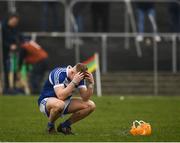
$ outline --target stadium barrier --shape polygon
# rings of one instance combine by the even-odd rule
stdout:
[[[0,96],[2,93],[3,89],[4,85],[3,87],[4,83],[3,85],[4,81],[4,71],[3,68],[4,70],[3,65],[3,56],[2,52],[3,54],[2,43],[2,38],[0,38]],[[0,22],[0,37],[2,37],[2,27]]]
[[[100,37],[101,39],[101,51],[102,55],[101,59],[102,71],[104,74],[108,72],[108,68],[107,59],[108,54],[107,50],[108,48],[107,39],[110,38],[125,38],[127,37],[135,39],[138,34],[139,33],[95,33],[97,34],[93,33],[61,33],[55,32],[51,33],[41,32],[38,33],[34,32],[31,32],[27,33],[23,33],[28,36],[32,36],[33,38],[38,37],[67,37],[67,36],[72,38],[75,37],[97,37],[95,38]],[[159,33],[158,35],[162,38],[172,41],[172,73],[177,73],[177,39],[180,38],[180,35],[178,34],[172,33],[166,34],[168,33]],[[154,39],[152,44],[153,52],[153,63],[154,81],[154,94],[157,95],[158,93],[158,48],[157,43]],[[154,34],[144,33],[143,36],[146,37],[151,37],[153,40],[155,35]],[[81,54],[80,53],[76,53],[80,50],[75,49],[76,52],[75,54],[76,59],[80,59],[81,58],[76,56]],[[76,46],[74,47],[77,48]],[[76,44],[76,42],[74,43]]]
[[[138,34],[136,28],[134,16],[134,14],[131,7],[130,2],[134,2],[141,1],[143,0],[92,0],[76,0],[72,1],[60,0],[56,0],[63,3],[65,8],[65,30],[66,32],[36,32],[26,32],[23,34],[27,35],[32,36],[33,39],[36,39],[38,37],[61,37],[65,38],[66,42],[66,47],[71,49],[72,43],[75,44],[75,58],[77,63],[80,59],[80,54],[79,45],[78,41],[74,40],[74,41],[71,39],[76,39],[79,37],[100,37],[101,39],[101,50],[102,54],[101,58],[102,72],[107,74],[108,70],[108,66],[107,61],[108,51],[107,53],[108,46],[107,42],[109,38],[115,38],[120,37],[125,38],[125,48],[129,49],[129,40],[127,39],[131,38],[135,39],[135,38]],[[135,28],[133,28],[133,33],[129,33],[128,28],[127,26],[126,28],[126,32],[124,33],[83,33],[71,32],[71,26],[76,23],[72,23],[71,16],[72,18],[72,10],[74,6],[74,5],[79,2],[125,2],[128,10],[127,13],[129,13],[131,26]],[[172,71],[173,73],[177,73],[177,40],[180,36],[179,34],[173,33],[158,33],[159,37],[166,38],[172,40]],[[158,95],[158,50],[157,43],[154,39],[153,42],[153,57],[154,85],[154,93]],[[137,51],[137,56],[141,57],[140,56],[144,53],[141,51],[142,47],[135,41],[134,40]],[[149,37],[153,38],[157,33],[157,32],[154,27],[154,33],[144,33],[143,36],[145,37]],[[180,3],[179,1],[175,0],[147,0],[148,3],[148,1],[159,2],[175,2]],[[31,2],[39,2],[43,0],[41,0],[31,0]],[[129,22],[125,20],[125,25]],[[18,1],[23,1],[21,0],[15,0]],[[49,1],[51,0],[46,0]]]

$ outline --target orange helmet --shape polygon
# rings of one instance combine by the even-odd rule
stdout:
[[[130,132],[133,136],[142,135],[146,136],[151,134],[152,131],[151,126],[150,124],[145,122],[141,120],[139,121],[135,120],[133,123],[133,127],[132,125]],[[137,124],[139,125],[136,125]]]

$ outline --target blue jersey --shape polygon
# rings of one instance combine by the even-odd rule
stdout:
[[[57,98],[56,94],[55,93],[54,88],[61,86],[65,88],[66,88],[71,81],[68,77],[68,69],[72,66],[68,66],[68,67],[61,68],[61,67],[56,68],[50,72],[49,77],[46,81],[41,92],[41,94],[38,100],[38,103],[40,106],[40,102],[45,98],[51,97],[55,97]],[[86,87],[85,82],[83,79],[76,88],[82,88]],[[69,98],[73,95],[71,95],[67,98]]]

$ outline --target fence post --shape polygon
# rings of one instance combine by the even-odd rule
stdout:
[[[103,34],[101,38],[102,38],[102,73],[107,73],[107,35]]]
[[[36,33],[32,33],[31,35],[31,39],[34,41],[36,41],[37,37],[37,34]]]
[[[0,95],[3,91],[4,87],[4,73],[3,60],[3,51],[2,38],[2,26],[0,22]]]
[[[70,22],[71,11],[70,13],[71,9],[69,4],[69,0],[67,0],[64,2],[65,10],[65,34],[66,32],[65,40],[65,44],[67,49],[70,49],[72,45],[71,42],[71,38],[70,34],[71,30],[71,20]]]
[[[75,42],[75,59],[76,63],[79,63],[80,61],[80,46],[78,42]]]
[[[125,13],[125,18],[124,22],[125,26],[125,33],[129,33],[130,31],[129,22],[128,11],[126,8]],[[130,43],[129,36],[126,36],[125,39],[125,49],[129,49],[130,45],[128,44]]]
[[[11,13],[15,13],[16,11],[16,9],[15,0],[11,0],[7,1],[8,3],[8,12]]]
[[[158,95],[158,54],[157,41],[156,43],[154,36],[153,39],[153,62],[154,76],[154,95]]]
[[[172,71],[173,73],[177,73],[177,48],[176,37],[177,39],[176,35],[173,35],[172,38]]]
[[[99,63],[99,57],[98,53],[95,53],[95,58],[96,62],[97,66],[96,64],[97,68],[96,66],[96,73],[95,71],[96,76],[96,80],[97,92],[97,96],[100,97],[102,96],[102,92],[101,81],[101,77]]]
[[[132,27],[133,32],[137,33],[136,23],[134,14],[133,9],[131,4],[131,0],[125,0],[126,8],[127,8],[127,12],[129,15],[130,23]],[[142,57],[142,51],[139,43],[135,38],[135,43],[137,54],[138,57]]]

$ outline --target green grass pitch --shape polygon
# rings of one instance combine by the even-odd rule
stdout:
[[[125,100],[120,100],[120,96],[104,96],[100,98],[96,97],[93,97],[97,107],[95,112],[85,119],[79,122],[73,126],[73,131],[77,134],[73,136],[66,136],[62,134],[48,135],[45,131],[47,120],[43,114],[39,110],[37,104],[37,96],[22,96],[0,96],[0,141],[59,141],[74,141],[104,141],[102,142],[109,141],[146,141],[180,141],[180,96],[125,96]],[[129,130],[131,126],[133,120],[137,120],[135,119],[141,120],[140,119],[151,123],[153,132],[151,136],[142,136],[138,137],[129,135]],[[57,124],[65,119],[65,118],[58,120]]]

